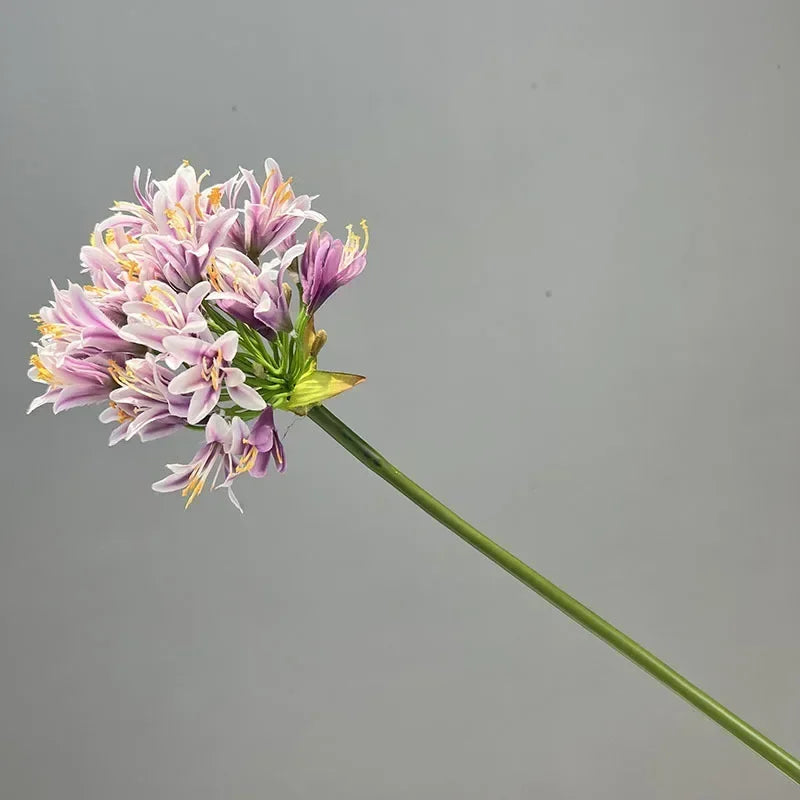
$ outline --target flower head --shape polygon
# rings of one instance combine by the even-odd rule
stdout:
[[[87,245],[80,249],[80,263],[91,284],[53,288],[53,300],[34,314],[40,336],[30,360],[29,378],[46,386],[28,410],[52,403],[54,413],[77,406],[106,403],[99,420],[113,425],[108,444],[139,438],[143,442],[202,424],[206,441],[189,464],[170,465],[171,475],[153,486],[158,491],[182,490],[188,505],[207,484],[226,488],[238,508],[231,486],[240,475],[265,476],[271,463],[281,473],[287,464],[273,415],[276,408],[302,415],[314,406],[364,380],[360,376],[317,370],[317,356],[327,334],[315,331],[313,314],[330,294],[364,269],[366,244],[350,230],[344,243],[317,229],[306,244],[296,244],[298,228],[307,220],[322,223],[325,217],[311,209],[312,196],[296,194],[273,160],[266,159],[266,179],[260,186],[250,170],[243,169],[225,182],[203,187],[206,172],[199,175],[187,161],[163,181],[134,170],[133,200],[114,203],[111,214],[96,224]],[[293,310],[287,275],[298,277],[302,288],[301,302]]]

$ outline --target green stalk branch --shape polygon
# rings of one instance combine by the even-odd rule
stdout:
[[[549,602],[679,695],[776,767],[795,782],[800,784],[800,761],[689,681],[678,672],[584,605],[468,523],[401,472],[327,409],[317,405],[308,412],[308,416],[334,439],[366,466],[439,522]]]

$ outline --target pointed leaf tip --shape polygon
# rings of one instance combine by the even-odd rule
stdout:
[[[300,415],[305,415],[310,408],[352,388],[365,380],[365,376],[343,373],[322,371],[316,370],[303,377],[296,385],[284,408]]]

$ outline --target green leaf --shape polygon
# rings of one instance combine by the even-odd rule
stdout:
[[[298,382],[282,408],[304,416],[310,408],[321,403],[330,398],[350,389],[365,380],[364,376],[349,374],[314,370],[306,374]]]

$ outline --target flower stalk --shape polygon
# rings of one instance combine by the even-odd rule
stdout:
[[[467,522],[400,471],[324,406],[318,405],[308,411],[309,418],[367,467],[440,523],[568,616],[647,672],[757,753],[795,782],[800,784],[800,761],[691,682],[655,655]]]

